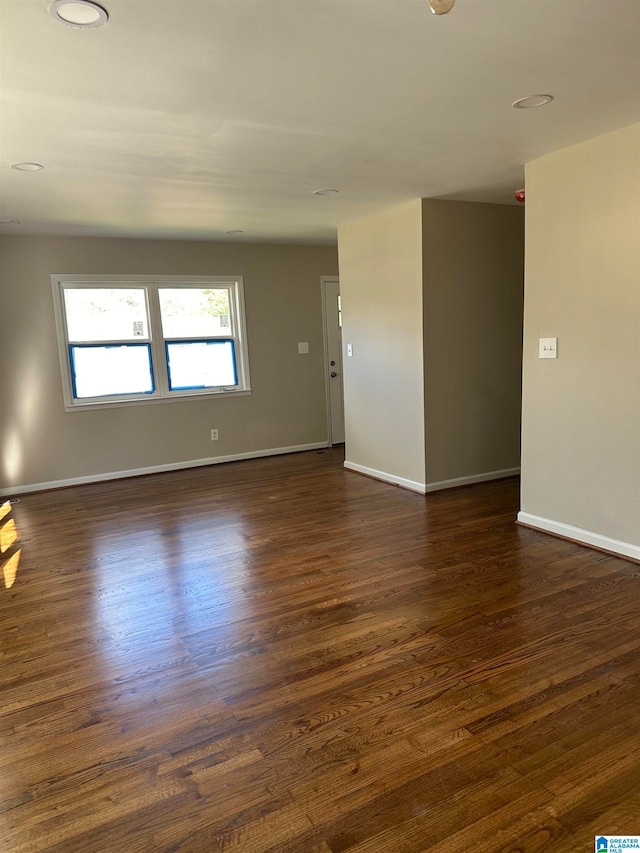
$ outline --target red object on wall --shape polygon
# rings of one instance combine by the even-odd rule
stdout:
[[[515,192],[515,199],[519,202],[524,203],[525,201],[525,191],[526,190],[522,189]]]

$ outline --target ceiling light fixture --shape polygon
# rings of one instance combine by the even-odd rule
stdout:
[[[433,14],[438,15],[442,15],[446,14],[451,11],[455,3],[455,0],[429,0],[430,7]]]
[[[11,165],[11,168],[15,170],[29,172],[34,172],[43,170],[44,166],[41,164],[33,162],[19,162]]]
[[[540,94],[536,95],[530,96],[516,100],[511,106],[515,109],[531,109],[543,106],[553,101],[553,96],[546,94]]]
[[[319,196],[326,196],[335,195],[339,193],[339,189],[324,189],[322,190],[317,190],[313,192],[314,195]]]
[[[93,28],[100,27],[107,23],[109,16],[104,8],[90,0],[54,0],[49,9],[50,13],[54,19],[67,26],[78,28]]]
[[[242,234],[245,232],[242,230],[237,229],[235,230],[231,230],[225,231],[225,234],[230,235],[235,235]]]

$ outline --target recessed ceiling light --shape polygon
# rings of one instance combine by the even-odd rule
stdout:
[[[437,15],[441,15],[446,14],[452,9],[455,3],[455,0],[429,0],[430,7],[432,12]]]
[[[339,189],[324,189],[322,190],[317,190],[313,192],[314,195],[319,196],[325,196],[334,195],[339,193]]]
[[[553,101],[553,96],[546,94],[540,94],[522,98],[515,101],[512,105],[514,109],[531,109],[543,106]]]
[[[43,165],[33,162],[19,162],[11,165],[11,169],[12,168],[16,170],[30,172],[34,172],[39,171],[44,169]]]
[[[0,220],[0,226],[3,225],[18,225],[22,224],[21,221],[10,219],[2,219],[4,220]]]
[[[102,26],[107,22],[109,17],[107,11],[99,5],[89,0],[54,0],[49,9],[50,13],[54,19],[67,26],[78,28],[94,28]]]
[[[243,232],[245,231],[236,229],[237,230],[231,230],[225,231],[225,234],[230,235],[235,235],[245,233]]]

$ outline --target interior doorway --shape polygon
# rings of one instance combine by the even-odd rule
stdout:
[[[324,333],[325,377],[326,387],[328,436],[330,445],[345,443],[344,411],[344,394],[342,360],[342,319],[339,278],[335,277],[322,277],[323,327]]]

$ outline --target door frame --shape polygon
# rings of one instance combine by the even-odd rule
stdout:
[[[333,275],[329,276],[321,276],[321,298],[322,314],[323,336],[323,355],[325,386],[326,415],[327,437],[327,446],[333,446],[332,437],[331,412],[330,385],[328,347],[327,316],[326,299],[326,289],[325,285],[328,283],[339,283],[339,275]]]

